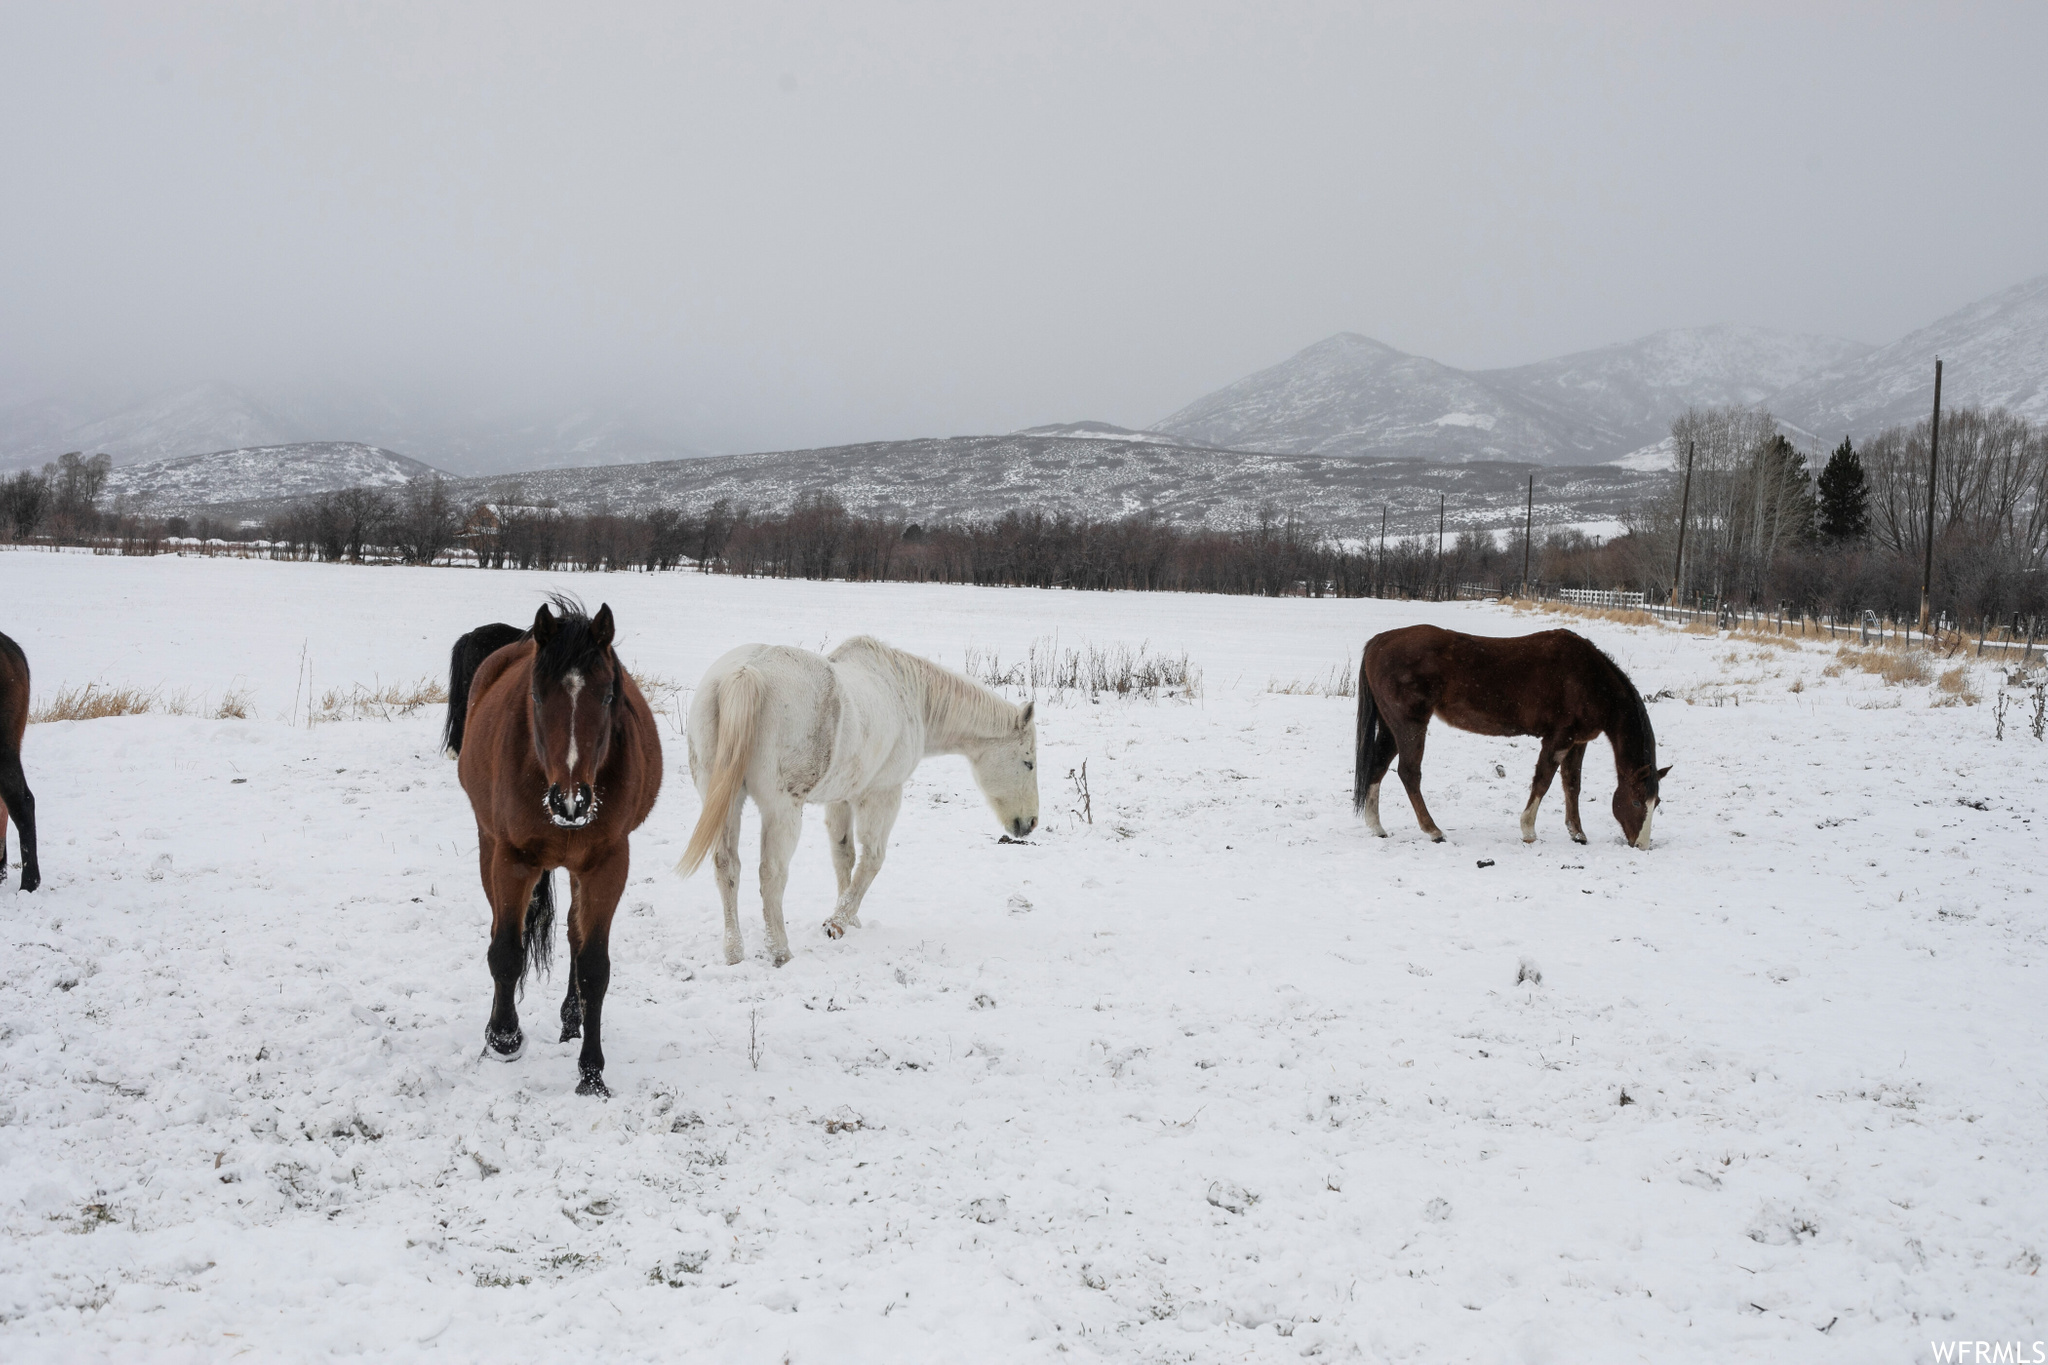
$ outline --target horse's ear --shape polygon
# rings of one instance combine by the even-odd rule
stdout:
[[[602,648],[610,646],[614,638],[614,620],[608,604],[603,604],[591,623],[591,637],[597,647]]]
[[[537,644],[544,647],[552,638],[558,626],[558,622],[544,603],[537,611],[531,633]]]
[[[1667,765],[1657,771],[1657,776],[1660,781],[1671,771],[1671,766]]]
[[[1027,703],[1022,712],[1020,719],[1020,728],[1024,725],[1031,723],[1035,709],[1035,700]]]

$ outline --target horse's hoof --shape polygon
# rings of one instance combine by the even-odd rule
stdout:
[[[1537,836],[1533,834],[1526,834],[1522,836],[1522,841],[1526,844],[1532,844],[1536,842]]]
[[[782,967],[792,960],[793,954],[787,951],[772,956],[772,965],[777,968]]]
[[[728,946],[724,953],[726,965],[737,965],[743,960],[744,954],[743,946]]]
[[[559,1042],[565,1042],[579,1039],[581,1035],[580,1022],[576,1024],[564,1023]]]
[[[1583,845],[1588,843],[1586,835],[1581,832],[1571,832],[1570,836],[1573,842]]]
[[[19,890],[23,892],[33,892],[40,886],[40,878],[39,869],[24,867],[20,879]]]
[[[1430,835],[1432,843],[1442,843],[1446,842],[1446,836],[1441,832],[1437,832]]]
[[[523,1054],[525,1042],[523,1031],[515,1029],[509,1033],[501,1033],[487,1028],[485,1055],[495,1060],[508,1063],[518,1060]]]
[[[604,1081],[601,1070],[593,1068],[580,1068],[581,1079],[576,1089],[577,1095],[592,1096],[609,1099],[612,1095]]]
[[[846,925],[835,919],[829,919],[823,925],[824,931],[828,939],[837,940],[844,936]]]

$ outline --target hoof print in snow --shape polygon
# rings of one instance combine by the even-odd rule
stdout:
[[[1540,985],[1543,980],[1543,975],[1538,965],[1530,957],[1522,957],[1519,962],[1515,985],[1525,984]]]
[[[827,1134],[834,1134],[864,1131],[867,1127],[862,1116],[847,1108],[843,1107],[819,1121]]]
[[[1020,894],[1013,894],[1008,899],[1007,904],[1009,913],[1013,915],[1029,913],[1033,908],[1032,902]]]
[[[980,993],[975,996],[972,1008],[979,1010],[984,1009],[992,1009],[996,1007],[996,1000],[991,996],[985,993]]]
[[[1452,1215],[1452,1205],[1442,1197],[1437,1197],[1430,1200],[1423,1210],[1425,1217],[1433,1221],[1447,1221]]]
[[[1233,1214],[1243,1214],[1258,1201],[1258,1196],[1233,1183],[1220,1180],[1212,1183],[1207,1192],[1207,1203]]]
[[[1637,1103],[1635,1099],[1623,1088],[1619,1093],[1618,1107],[1623,1106],[1631,1106]]]
[[[970,1202],[965,1212],[966,1216],[981,1224],[991,1224],[1001,1221],[1007,1217],[1007,1204],[1003,1196],[978,1198]]]

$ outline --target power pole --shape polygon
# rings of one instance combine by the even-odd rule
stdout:
[[[1383,584],[1384,578],[1384,558],[1385,554],[1388,505],[1383,503],[1382,525],[1379,542],[1379,555],[1376,564],[1376,582]],[[1378,588],[1376,587],[1375,596],[1378,597]]]
[[[1439,535],[1437,551],[1437,584],[1438,600],[1445,600],[1446,589],[1447,585],[1444,579],[1444,558],[1443,551],[1445,516],[1445,495],[1440,492]]]
[[[1695,445],[1693,441],[1689,441],[1686,467],[1682,492],[1681,513],[1677,550],[1671,594],[1671,604],[1675,609],[1679,604],[1679,600],[1684,548],[1689,510],[1689,487],[1693,464]]]
[[[1525,514],[1525,561],[1521,597],[1529,597],[1529,580],[1531,560],[1531,548],[1533,528],[1533,473],[1528,478],[1528,490]]]
[[[1931,574],[1933,554],[1942,374],[1942,360],[1936,359],[1934,402],[1930,438],[1929,486],[1926,525],[1926,539],[1920,607],[1919,624],[1922,634],[1926,635],[1930,629],[1931,597]]]

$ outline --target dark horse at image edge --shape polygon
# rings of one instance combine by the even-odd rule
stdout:
[[[527,639],[530,632],[520,627],[504,623],[493,623],[475,628],[458,638],[451,652],[449,691],[443,737],[443,752],[450,757],[459,757],[465,730],[469,693],[474,675],[484,660],[501,648]]]
[[[1386,837],[1378,812],[1380,785],[1394,760],[1423,832],[1440,842],[1444,839],[1421,795],[1421,769],[1427,726],[1433,716],[1468,732],[1497,736],[1536,735],[1541,745],[1520,828],[1524,842],[1534,842],[1537,811],[1555,773],[1563,772],[1567,829],[1574,842],[1586,843],[1578,808],[1582,760],[1588,743],[1605,733],[1614,752],[1618,782],[1611,809],[1630,845],[1647,849],[1662,778],[1670,769],[1656,767],[1655,737],[1647,710],[1634,684],[1614,661],[1582,636],[1562,628],[1513,638],[1480,637],[1420,624],[1375,635],[1365,646],[1360,662],[1354,802],[1374,835]]]
[[[19,835],[22,857],[21,891],[32,892],[41,884],[33,797],[21,766],[20,751],[30,708],[30,670],[24,653],[12,638],[0,633],[0,882],[4,882],[6,867],[6,828],[10,819]]]
[[[614,621],[608,605],[589,618],[571,599],[555,597],[558,614],[542,605],[529,632],[460,669],[465,653],[458,646],[449,694],[467,701],[459,728],[451,715],[451,745],[459,747],[458,774],[477,820],[481,880],[493,913],[487,960],[496,990],[483,1053],[509,1063],[523,1054],[525,1041],[516,1010],[516,996],[531,967],[548,965],[553,919],[552,870],[568,871],[570,978],[561,1009],[562,1042],[582,1037],[577,1094],[606,1096],[601,1016],[610,973],[609,931],[629,870],[629,836],[653,809],[662,777],[661,746],[652,713],[613,649]]]

